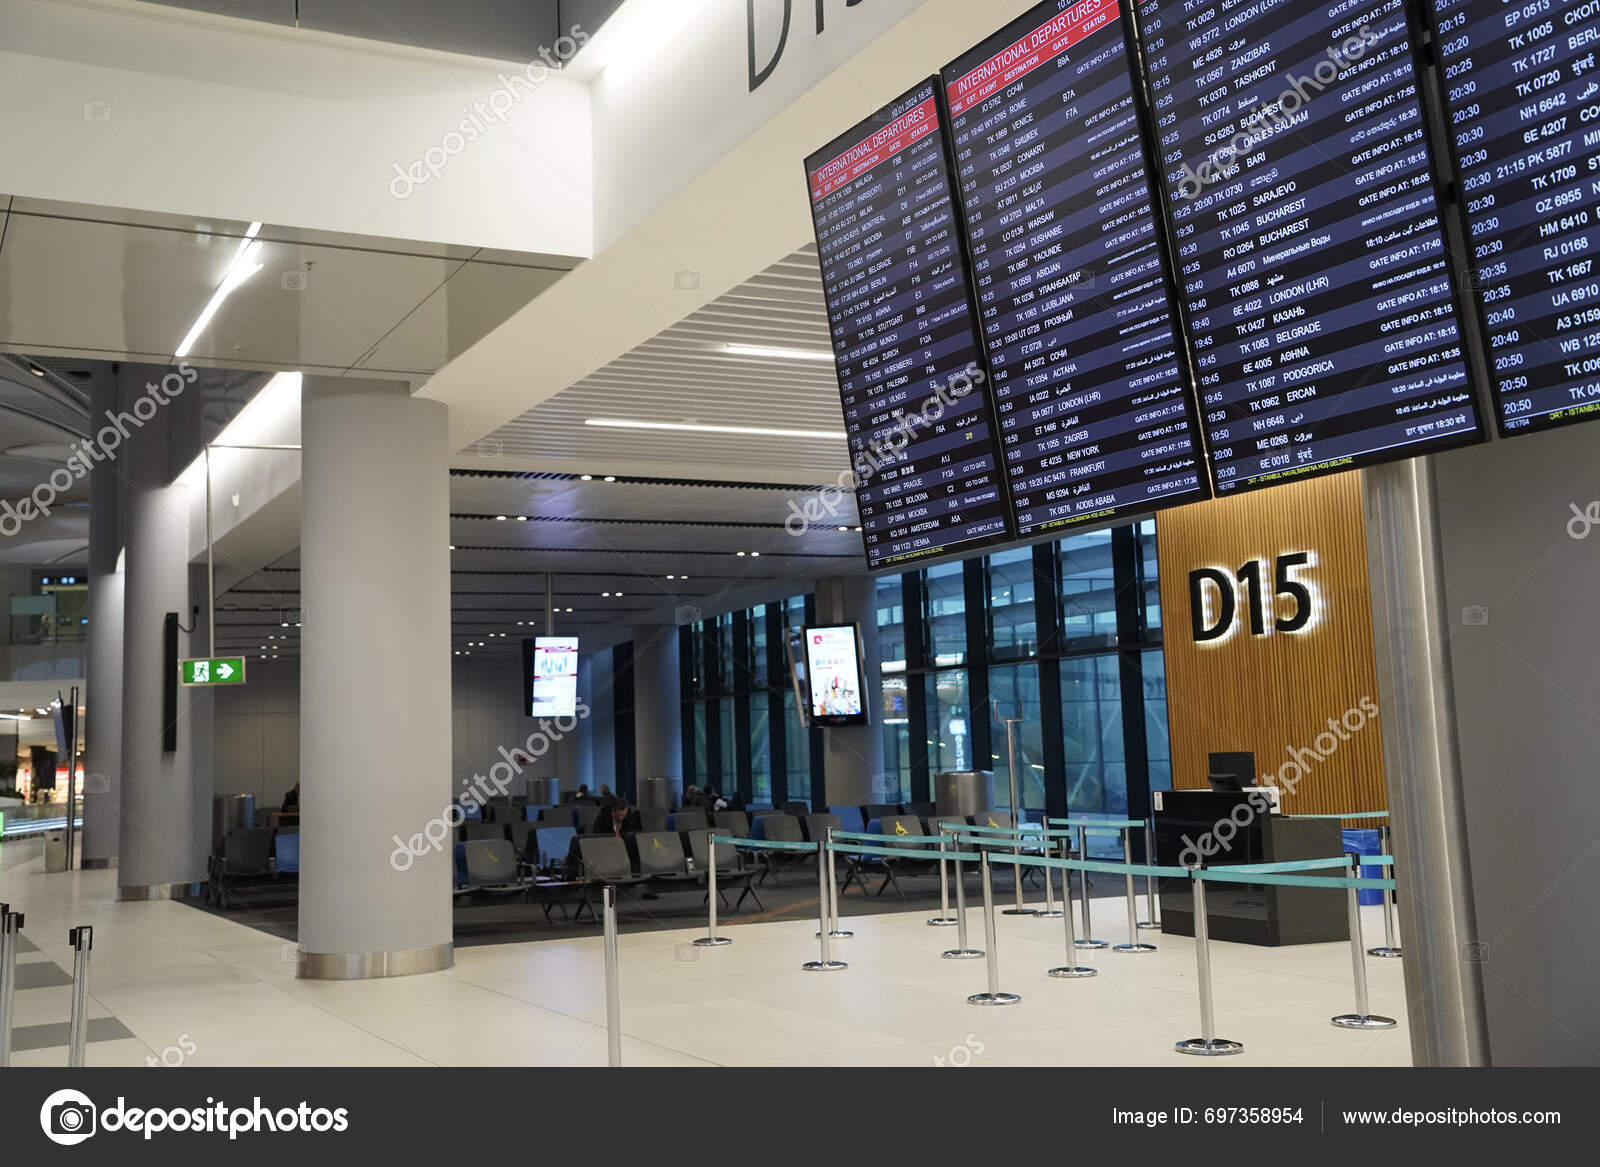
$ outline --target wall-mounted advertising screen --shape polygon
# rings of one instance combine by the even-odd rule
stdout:
[[[1600,416],[1600,273],[1594,261],[1600,242],[1600,87],[1595,78],[1600,40],[1595,9],[1575,0],[1520,4],[1492,0],[1430,0],[1460,194],[1476,276],[1475,293],[1487,340],[1494,403],[1503,435],[1528,432]]]
[[[960,199],[970,248],[1017,533],[1024,537],[1202,499],[1210,494],[1162,234],[1138,111],[1125,16],[1116,0],[1047,0],[949,65],[942,72],[958,171]]]
[[[530,715],[537,718],[570,718],[576,716],[579,655],[579,639],[575,637],[540,637],[524,641],[524,654]]]
[[[809,688],[809,712],[811,724],[821,726],[863,725],[868,723],[867,707],[862,694],[863,670],[859,632],[855,625],[810,626],[805,629],[806,676]]]
[[[868,566],[875,570],[969,551],[1007,538],[1010,533],[986,370],[980,358],[967,268],[953,203],[951,169],[934,80],[930,79],[805,160],[811,204]]]
[[[1464,354],[1454,283],[1446,252],[1403,0],[1347,5],[1141,0],[1137,12],[1170,222],[1218,494],[1430,452],[1483,438]]]

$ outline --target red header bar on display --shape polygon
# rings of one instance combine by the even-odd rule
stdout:
[[[937,107],[935,97],[928,100],[811,173],[810,177],[811,199],[816,203],[834,191],[854,181],[886,159],[907,149],[937,129]]]
[[[958,116],[1119,18],[1121,9],[1117,0],[1082,0],[948,86],[947,93],[952,116]]]

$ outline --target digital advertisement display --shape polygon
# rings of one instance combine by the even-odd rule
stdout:
[[[579,639],[575,637],[541,637],[532,640],[531,694],[530,715],[537,718],[568,718],[576,716],[579,651]]]
[[[1143,0],[1137,10],[1177,264],[1218,494],[1432,452],[1483,438],[1463,351],[1456,296],[1438,210],[1403,0],[1337,5],[1211,3]]]
[[[987,374],[980,359],[968,274],[954,208],[951,172],[934,83],[931,79],[805,160],[816,236],[868,566],[874,570],[972,550],[1009,537],[1008,504],[999,463]]]
[[[810,690],[809,712],[812,725],[831,726],[867,724],[867,715],[861,691],[861,659],[858,629],[853,625],[810,627],[805,629],[806,672]]]
[[[1600,80],[1596,79],[1600,35],[1594,5],[1572,0],[1510,5],[1498,0],[1431,0],[1460,195],[1476,276],[1475,295],[1484,324],[1494,402],[1503,435],[1527,432],[1600,416],[1600,278],[1591,244],[1600,242]]]
[[[960,202],[968,237],[1017,532],[1022,537],[1202,499],[1210,495],[1156,204],[1136,102],[1126,21],[1116,0],[1049,0],[946,67],[942,73],[958,170]]]

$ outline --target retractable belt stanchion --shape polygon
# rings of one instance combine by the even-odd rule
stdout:
[[[1354,885],[1347,889],[1349,922],[1356,1001],[1356,1013],[1334,1016],[1331,1021],[1335,1027],[1366,1030],[1394,1028],[1397,1023],[1394,1018],[1370,1014],[1365,964],[1365,954],[1362,938],[1359,899],[1359,891]],[[1360,855],[1352,854],[1350,858],[1350,875],[1352,879],[1360,879]]]
[[[618,942],[615,886],[608,884],[603,888],[603,914],[604,950],[607,1014],[608,1066],[618,1067],[622,1066],[620,1012],[620,993],[618,959]],[[715,861],[713,852],[710,863],[714,871]]]
[[[831,903],[827,835],[823,840],[819,840],[817,856],[819,905],[819,927],[820,959],[803,963],[802,968],[808,971],[837,971],[848,967],[846,963],[832,959],[830,949],[830,909]]]
[[[1007,739],[1010,806],[1013,830],[1020,831],[1022,815],[1018,790],[1017,767],[1017,755],[1015,743],[1015,727],[1018,719],[1008,718],[1005,722]],[[1014,892],[1014,906],[1003,911],[1008,915],[1035,915],[1037,910],[1023,905],[1022,869],[1020,864],[1013,864]],[[1013,839],[1013,855],[1021,855],[1021,836],[1018,832]]]
[[[732,943],[731,939],[719,937],[717,932],[718,914],[718,896],[716,850],[717,837],[714,833],[707,838],[708,864],[708,935],[694,940],[693,945],[700,947],[710,947],[725,946]]]
[[[1153,875],[1146,875],[1147,919],[1137,923],[1138,929],[1159,929],[1160,925],[1157,912],[1157,877]],[[1144,837],[1144,851],[1146,864],[1152,866],[1156,865],[1156,855],[1153,816],[1145,820]]]
[[[967,918],[962,862],[959,848],[953,860],[956,896],[957,947],[940,953],[942,957],[948,959],[974,959],[986,955],[982,950],[971,949],[968,942]]]
[[[1083,936],[1075,940],[1075,946],[1079,949],[1091,950],[1109,947],[1107,941],[1092,938],[1091,905],[1091,897],[1089,891],[1089,873],[1083,869],[1080,874],[1082,924],[1083,928]],[[1089,857],[1087,847],[1087,828],[1082,825],[1077,826],[1079,858],[1087,862]]]
[[[998,977],[997,946],[990,860],[988,850],[981,850],[980,855],[984,907],[987,963],[988,991],[968,996],[968,1003],[985,1006],[1015,1005],[1022,999],[1019,995],[1001,992],[998,987]]]
[[[1177,1042],[1175,1048],[1180,1053],[1202,1056],[1222,1056],[1240,1053],[1244,1048],[1242,1043],[1215,1037],[1214,1016],[1208,945],[1208,925],[1204,882],[1201,867],[1190,867],[1190,875],[1193,892],[1193,914],[1202,1033],[1200,1037]]]
[[[87,1004],[90,956],[92,949],[92,926],[83,925],[69,930],[69,942],[74,950],[74,960],[71,999],[71,1017],[69,1031],[69,1067],[80,1067],[84,1065],[87,1034]]]
[[[1403,950],[1397,945],[1395,925],[1395,901],[1398,888],[1391,888],[1383,891],[1385,941],[1383,945],[1374,947],[1367,950],[1368,955],[1381,958],[1400,958]],[[1391,833],[1389,825],[1385,824],[1379,827],[1380,837],[1380,849],[1385,856],[1392,856]]]
[[[1097,975],[1098,970],[1092,967],[1074,964],[1077,949],[1071,897],[1071,869],[1062,868],[1063,891],[1062,910],[1061,914],[1064,920],[1067,958],[1068,964],[1047,970],[1049,976],[1059,978],[1083,978]],[[1047,867],[1044,872],[1047,883],[1051,877]]]
[[[24,921],[24,914],[11,912],[9,904],[0,903],[0,1068],[9,1067],[14,1019],[14,997],[16,958],[19,945],[19,933]]]
[[[1035,909],[1036,918],[1056,918],[1062,915],[1063,909],[1057,908],[1054,897],[1053,886],[1050,870],[1047,865],[1040,871],[1044,878],[1046,898],[1046,906],[1042,909]],[[1051,846],[1047,823],[1041,830],[1041,851],[1045,858],[1051,858]]]
[[[1135,878],[1131,870],[1125,874],[1128,930],[1128,942],[1113,946],[1114,951],[1130,953],[1143,953],[1156,951],[1156,946],[1138,940],[1137,903],[1137,896],[1135,888]],[[1131,868],[1132,864],[1132,852],[1131,829],[1124,826],[1121,831],[1124,864]]]
[[[829,912],[828,922],[823,926],[828,929],[830,938],[850,938],[855,934],[848,930],[841,930],[839,923],[839,894],[834,855],[835,851],[832,846],[834,829],[830,827],[826,830],[824,838],[827,860],[827,877]]]
[[[947,861],[944,855],[948,849],[948,835],[941,831],[939,846],[941,854],[938,864],[940,884],[940,898],[941,902],[939,915],[925,921],[930,926],[942,927],[958,925],[958,920],[950,915],[949,882]]]

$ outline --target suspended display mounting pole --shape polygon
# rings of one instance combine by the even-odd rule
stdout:
[[[1008,777],[1013,834],[1013,854],[1021,856],[1021,839],[1020,830],[1022,819],[1017,772],[1017,753],[1015,739],[1015,727],[1021,718],[1003,718],[1006,730],[1008,761]],[[1035,915],[1037,910],[1023,906],[1022,871],[1020,864],[1013,864],[1014,890],[1014,907],[1003,910],[1006,915]]]
[[[548,570],[545,574],[545,632],[547,637],[553,638],[555,634],[555,613],[553,595],[553,572]]]

